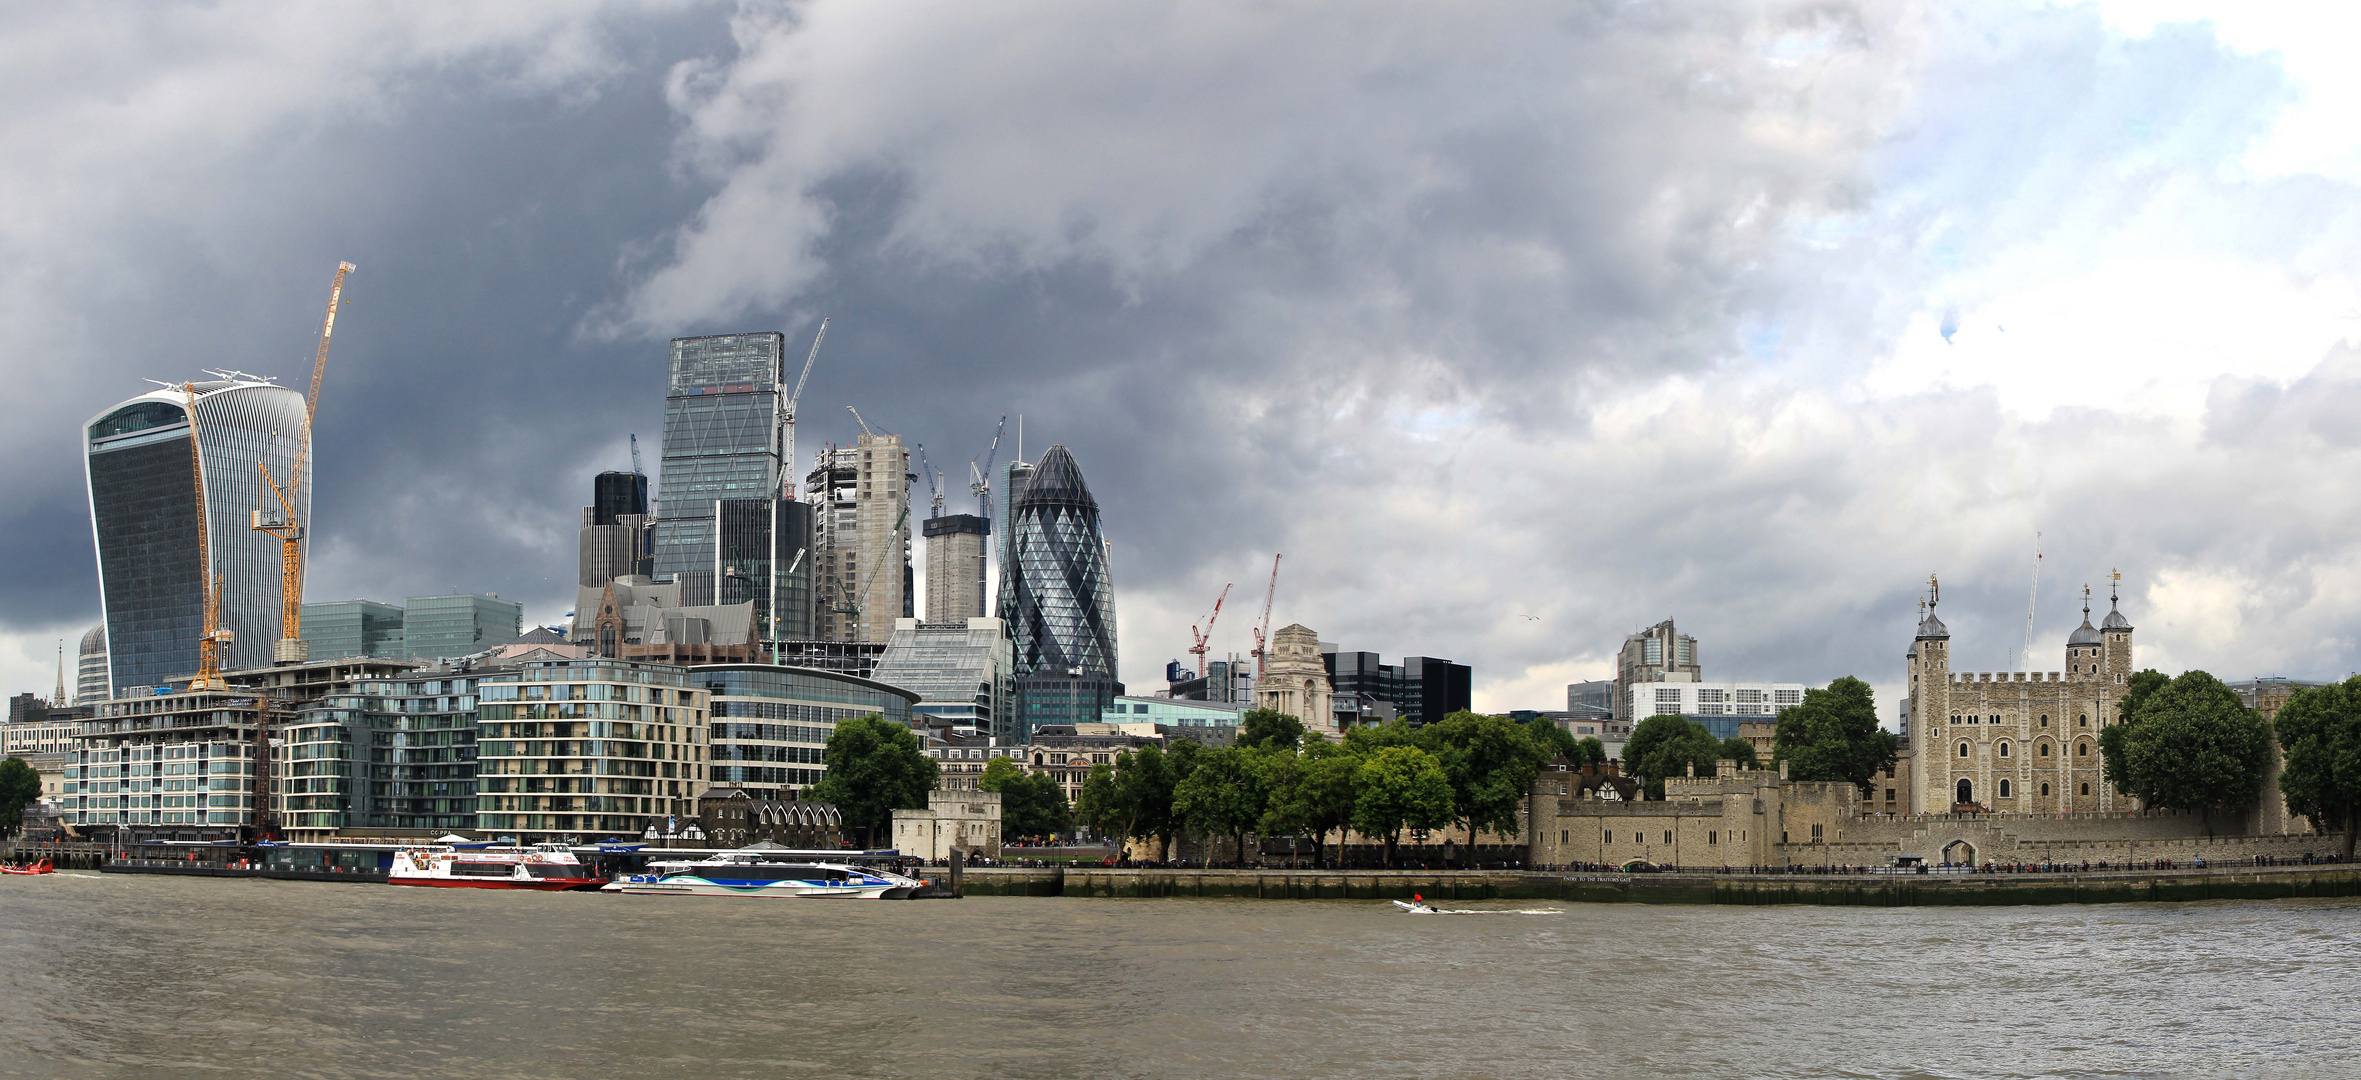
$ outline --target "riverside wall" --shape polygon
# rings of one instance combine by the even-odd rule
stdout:
[[[1101,898],[1208,897],[1212,898],[1378,900],[1423,896],[1431,901],[1514,900],[1745,905],[1800,904],[1847,906],[1980,906],[2336,897],[2361,896],[2361,865],[2342,864],[2318,866],[2007,874],[1950,873],[1764,874],[1670,873],[1645,874],[1490,871],[1290,871],[1082,868],[975,868],[965,871],[964,890],[970,896],[1060,896]]]

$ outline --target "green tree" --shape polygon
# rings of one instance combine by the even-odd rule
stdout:
[[[1076,819],[1100,837],[1115,840],[1119,845],[1123,837],[1119,830],[1129,819],[1120,804],[1113,766],[1101,763],[1093,765],[1074,803],[1073,812]]]
[[[1576,744],[1580,754],[1572,760],[1578,766],[1589,766],[1603,764],[1609,758],[1604,744],[1597,736],[1585,736]]]
[[[1173,759],[1154,744],[1118,753],[1114,766],[1111,786],[1106,799],[1109,824],[1103,831],[1119,841],[1156,839],[1160,842],[1159,861],[1168,853],[1170,840],[1176,827],[1171,811],[1173,791],[1177,783]],[[1182,746],[1195,745],[1183,741]]]
[[[1479,830],[1487,829],[1511,838],[1519,834],[1518,816],[1538,771],[1549,759],[1549,753],[1528,728],[1504,716],[1490,716],[1462,710],[1427,728],[1435,754],[1451,784],[1454,814],[1468,831],[1468,847],[1471,853]],[[1550,730],[1559,731],[1552,722]]]
[[[1357,797],[1351,818],[1353,830],[1383,839],[1385,865],[1392,868],[1402,829],[1437,829],[1454,820],[1453,787],[1440,764],[1428,752],[1412,746],[1386,746],[1365,758],[1361,763]]]
[[[812,789],[812,798],[836,805],[844,823],[860,831],[862,847],[873,847],[876,836],[890,829],[892,810],[924,808],[927,793],[936,785],[940,766],[922,751],[917,735],[909,727],[873,715],[839,720],[824,749],[825,778]]]
[[[1272,757],[1266,772],[1269,794],[1260,828],[1265,835],[1309,836],[1315,846],[1315,868],[1324,864],[1326,834],[1349,826],[1358,795],[1362,760],[1335,744],[1314,738],[1299,754]]]
[[[1202,751],[1187,777],[1176,783],[1173,796],[1173,814],[1189,831],[1210,835],[1228,835],[1236,842],[1240,861],[1245,859],[1244,832],[1258,825],[1268,805],[1261,751],[1232,747]]]
[[[2272,722],[2285,761],[2278,785],[2291,811],[2309,818],[2316,832],[2343,831],[2343,857],[2353,858],[2356,834],[2361,832],[2361,675],[2342,683],[2296,691],[2279,710]]]
[[[1624,752],[1624,773],[1644,782],[1648,797],[1663,799],[1665,778],[1686,774],[1693,766],[1699,776],[1712,776],[1721,745],[1702,725],[1677,715],[1658,715],[1642,721],[1635,726]]]
[[[1899,736],[1879,726],[1872,689],[1859,679],[1848,676],[1834,680],[1824,689],[1806,690],[1803,703],[1780,710],[1774,743],[1773,761],[1787,763],[1789,778],[1801,781],[1846,781],[1865,791],[1880,772],[1893,766],[1899,757]]]
[[[1046,774],[1027,773],[1010,758],[994,758],[987,766],[977,786],[981,790],[1002,795],[1002,836],[1009,838],[1033,838],[1051,836],[1071,825],[1072,814],[1061,786]]]
[[[0,764],[0,834],[14,833],[21,825],[23,810],[41,798],[41,782],[35,769],[21,758],[10,757]]]
[[[1543,752],[1545,764],[1562,758],[1578,767],[1581,763],[1581,748],[1573,736],[1554,719],[1546,716],[1539,716],[1525,723],[1529,734]]]
[[[1734,736],[1721,740],[1718,758],[1726,760],[1732,760],[1740,769],[1753,769],[1759,764],[1759,757],[1752,743],[1741,737]]]
[[[1363,725],[1352,727],[1343,734],[1343,745],[1348,752],[1365,759],[1386,747],[1403,746],[1427,749],[1431,743],[1423,729],[1413,727],[1406,721],[1398,719],[1378,725]]]
[[[1292,749],[1300,745],[1307,733],[1304,724],[1296,717],[1266,708],[1247,710],[1241,717],[1241,721],[1234,743],[1237,747],[1251,749]]]
[[[2198,811],[2210,836],[2214,811],[2246,808],[2257,800],[2273,749],[2270,725],[2244,706],[2235,693],[2204,671],[2191,670],[2141,697],[2133,714],[2101,731],[2101,742],[2110,770],[2117,791],[2138,798],[2148,807]]]
[[[2119,700],[2118,721],[2129,721],[2150,696],[2171,684],[2171,678],[2154,669],[2146,669],[2128,677],[2126,692]],[[2125,776],[2129,766],[2124,757],[2126,728],[2121,722],[2113,725],[2104,725],[2098,734],[2104,774],[2110,778]]]

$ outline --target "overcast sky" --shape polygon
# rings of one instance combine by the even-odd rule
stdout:
[[[1576,3],[1559,5],[883,4],[15,5],[0,11],[0,329],[12,391],[1,398],[0,667],[7,692],[49,690],[54,653],[100,617],[77,424],[156,380],[224,366],[302,383],[334,263],[355,262],[319,414],[311,599],[496,591],[548,622],[571,607],[577,523],[594,472],[628,467],[627,435],[658,442],[667,337],[833,324],[804,404],[803,446],[853,435],[848,403],[960,480],[1003,413],[1024,415],[1027,456],[1063,442],[1086,471],[1113,542],[1124,678],[1149,691],[1228,581],[1216,652],[1244,652],[1274,550],[1285,553],[1272,623],[1302,622],[1346,648],[1471,663],[1479,708],[1562,708],[1566,682],[1604,675],[1623,634],[1670,616],[1700,640],[1707,678],[1873,681],[1888,721],[1925,578],[1938,572],[1962,670],[2017,666],[2039,532],[2043,540],[2033,666],[2055,670],[2083,587],[2119,568],[2143,666],[2336,679],[2361,666],[2360,68],[2352,5]]]

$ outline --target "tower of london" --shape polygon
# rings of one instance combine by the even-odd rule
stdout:
[[[1906,660],[1909,673],[1908,731],[1914,813],[1943,813],[1965,808],[2000,813],[2060,813],[2131,809],[2130,800],[2117,795],[2105,781],[2098,739],[2100,729],[2120,721],[2119,704],[2132,671],[2132,625],[2121,613],[2112,587],[2109,612],[2098,627],[2091,625],[2087,588],[2081,625],[2068,637],[2063,671],[1980,673],[1952,672],[1950,664],[1950,635],[1934,611],[1940,592],[1931,593]]]

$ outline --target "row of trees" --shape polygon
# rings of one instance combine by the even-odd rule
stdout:
[[[2193,811],[2205,816],[2210,831],[2214,813],[2249,809],[2260,799],[2276,745],[2283,764],[2277,787],[2290,812],[2307,817],[2318,831],[2342,830],[2344,855],[2350,859],[2361,824],[2361,677],[2293,693],[2269,722],[2244,705],[2235,692],[2206,672],[2193,670],[2171,678],[2151,669],[2128,677],[2120,712],[2123,721],[2099,732],[2105,770],[2118,791],[2152,807]]]
[[[1560,754],[1574,760],[1604,760],[1604,748],[1594,739],[1577,742],[1548,720],[1528,724],[1464,711],[1419,728],[1400,722],[1352,730],[1338,743],[1307,732],[1298,719],[1267,709],[1246,712],[1234,745],[1212,749],[1187,741],[1123,751],[1112,765],[1094,766],[1074,809],[1077,819],[1110,838],[1156,843],[1160,860],[1182,834],[1227,837],[1243,852],[1246,834],[1308,837],[1317,864],[1327,861],[1326,836],[1345,829],[1382,841],[1387,865],[1392,865],[1403,831],[1464,828],[1471,846],[1480,830],[1516,836],[1524,798],[1540,768]]]
[[[1802,781],[1843,781],[1865,789],[1876,775],[1896,762],[1900,751],[1898,736],[1879,727],[1871,687],[1850,675],[1836,680],[1823,689],[1806,690],[1802,703],[1779,711],[1772,762],[1787,764],[1789,778]],[[1751,743],[1739,737],[1717,739],[1701,724],[1678,715],[1658,715],[1636,724],[1622,754],[1622,772],[1644,782],[1650,797],[1662,799],[1664,778],[1693,773],[1698,776],[1714,776],[1718,761],[1731,760],[1742,770],[1759,766],[1759,755]]]

